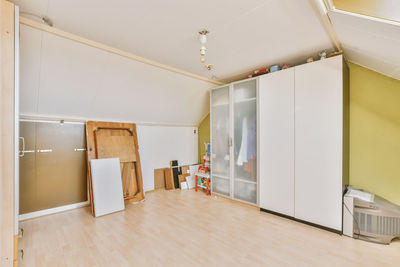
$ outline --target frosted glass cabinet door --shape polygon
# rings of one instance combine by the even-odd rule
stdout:
[[[233,144],[234,148],[234,198],[237,199],[253,203],[257,203],[257,144],[256,105],[256,93],[257,83],[255,79],[234,84],[233,88],[234,122],[234,140]]]
[[[229,86],[227,86],[211,91],[212,128],[212,167],[212,191],[223,195],[230,196],[230,150],[229,141],[230,137],[229,132],[230,127],[229,104]]]

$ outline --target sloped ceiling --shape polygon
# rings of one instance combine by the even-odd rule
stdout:
[[[197,125],[203,116],[208,113],[209,105],[209,89],[216,85],[135,61],[113,54],[22,25],[21,24],[20,51],[21,64],[20,110],[23,115],[44,116],[58,117],[67,119],[74,118],[114,121],[150,122],[160,124],[172,124]]]
[[[399,51],[400,45],[400,23],[380,20],[337,10],[329,12],[329,16],[332,22],[334,28],[342,44],[345,55],[351,61],[365,67],[376,71],[393,78],[400,79],[400,55]]]
[[[332,50],[332,46],[329,38],[314,12],[308,0],[250,0],[242,1],[220,0],[185,1],[179,0],[162,1],[158,0],[112,0],[70,0],[66,1],[48,0],[14,0],[21,7],[22,15],[34,19],[38,19],[28,13],[49,17],[54,22],[54,27],[164,64],[206,77],[224,81],[229,81],[244,77],[243,75],[257,68],[279,63],[302,63],[308,56],[316,56],[320,50]],[[199,45],[197,33],[201,28],[207,28],[210,32],[208,44],[207,63],[215,65],[215,69],[211,72],[204,69],[199,60]]]

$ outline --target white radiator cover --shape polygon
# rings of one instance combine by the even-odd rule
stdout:
[[[395,238],[400,236],[400,207],[380,197],[375,195],[373,201],[369,202],[349,195],[349,189],[344,197],[344,203],[343,234],[352,237],[378,243],[388,244]]]

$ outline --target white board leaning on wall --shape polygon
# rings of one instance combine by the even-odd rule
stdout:
[[[95,214],[96,217],[104,215],[123,210],[125,209],[124,202],[120,166],[120,162],[119,158],[109,158],[105,159],[91,159],[91,169],[93,188],[93,198]]]

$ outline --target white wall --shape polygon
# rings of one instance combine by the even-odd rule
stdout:
[[[179,165],[193,164],[198,162],[198,134],[197,127],[185,127],[147,126],[139,125],[137,128],[139,147],[139,152],[141,159],[141,163],[144,187],[144,191],[154,190],[154,169],[169,167],[170,161],[173,160],[178,160]]]
[[[138,125],[139,146],[143,173],[144,191],[154,189],[154,168],[169,167],[169,160],[178,160],[180,164],[197,163],[198,135],[193,133],[195,127],[209,110],[209,95],[208,90],[215,85],[138,62],[41,31],[21,25],[21,98],[20,102],[21,114],[41,117],[46,116],[64,118],[78,118],[107,121],[148,122],[164,124],[186,125],[188,126],[150,126]]]
[[[90,118],[100,118],[104,120],[120,120],[140,122],[174,123],[178,124],[197,125],[209,109],[208,90],[215,86],[209,83],[158,68],[60,37],[27,26],[21,25],[21,114],[49,115]]]

